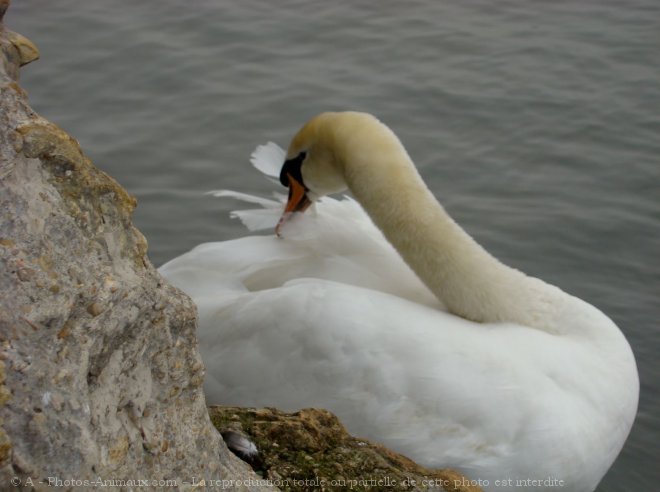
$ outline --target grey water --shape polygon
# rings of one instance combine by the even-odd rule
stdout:
[[[96,0],[15,0],[5,19],[7,26],[33,40],[40,48],[41,60],[22,69],[22,81],[34,109],[72,134],[97,166],[114,177],[139,200],[134,222],[148,238],[150,258],[157,266],[200,243],[238,237],[246,232],[227,214],[237,203],[210,197],[205,191],[224,188],[269,195],[275,187],[250,167],[248,158],[255,145],[272,140],[284,146],[302,123],[320,111],[350,109],[373,112],[399,135],[432,190],[458,222],[499,259],[596,305],[619,324],[634,349],[641,376],[639,417],[621,454],[597,490],[601,492],[657,491],[660,454],[660,210],[660,3],[656,0],[508,1],[442,1],[200,0]]]

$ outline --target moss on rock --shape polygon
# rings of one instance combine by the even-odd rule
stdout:
[[[212,422],[219,431],[233,430],[248,436],[260,450],[261,464],[254,470],[285,491],[319,490],[324,491],[354,490],[359,491],[410,491],[427,490],[455,492],[478,492],[480,488],[472,485],[469,479],[451,470],[430,470],[420,466],[409,459],[370,441],[354,437],[349,434],[336,416],[324,409],[304,409],[294,413],[287,413],[271,408],[248,408],[213,406],[208,409]]]

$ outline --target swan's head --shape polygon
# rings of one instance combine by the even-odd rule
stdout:
[[[374,116],[364,113],[351,112],[331,113],[321,113],[309,121],[299,130],[290,143],[280,174],[280,182],[289,188],[289,196],[285,211],[277,226],[276,231],[279,236],[279,229],[293,212],[304,212],[312,202],[325,195],[342,192],[348,188],[345,179],[347,156],[355,157],[354,144],[359,147],[368,145],[364,142],[365,130],[374,125],[384,127]]]

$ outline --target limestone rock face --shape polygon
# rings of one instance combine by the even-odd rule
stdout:
[[[481,492],[481,488],[473,481],[452,470],[431,470],[420,466],[409,459],[372,442],[349,435],[336,416],[326,410],[316,409],[304,409],[294,413],[287,413],[270,408],[246,408],[214,406],[208,408],[212,419],[217,428],[225,433],[229,431],[248,437],[261,453],[253,462],[255,469],[265,478],[285,491],[312,490],[338,491],[345,490],[467,492]]]
[[[260,489],[250,468],[230,453],[209,420],[202,389],[204,370],[197,348],[195,307],[189,298],[166,283],[146,258],[146,239],[131,224],[131,214],[137,203],[121,186],[91,163],[71,136],[33,112],[17,82],[18,67],[38,57],[38,51],[28,40],[1,27],[0,35],[0,348],[0,491],[19,481],[25,489],[45,489],[48,484],[81,490],[95,488],[83,481],[105,480],[119,487],[107,490],[134,490],[147,479],[153,490],[190,490],[202,479],[207,481],[205,490]],[[0,18],[9,2],[0,0]],[[220,486],[207,486],[220,478],[226,481]]]

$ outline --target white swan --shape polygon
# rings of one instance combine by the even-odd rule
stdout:
[[[352,432],[381,442],[427,466],[457,468],[489,490],[593,491],[622,448],[636,414],[639,386],[635,361],[628,342],[612,321],[596,308],[544,282],[499,263],[451,219],[424,184],[402,144],[388,128],[371,115],[349,112],[321,114],[306,124],[292,140],[279,178],[290,190],[286,211],[278,227],[281,237],[259,236],[202,245],[161,267],[162,274],[193,297],[198,306],[200,347],[208,371],[206,387],[209,403],[278,407],[291,410],[312,406],[329,408],[339,416]],[[275,224],[282,203],[230,192],[222,193],[262,204],[263,210],[235,212],[252,229]],[[268,145],[254,154],[255,165],[268,174],[277,174],[285,155]],[[349,189],[358,202],[319,197]],[[311,202],[317,202],[313,213],[295,214]]]

